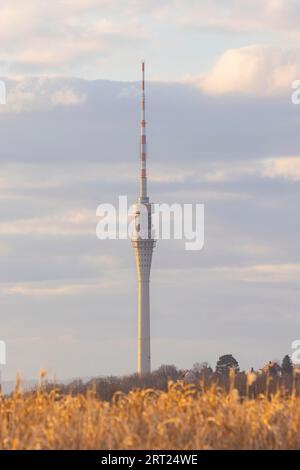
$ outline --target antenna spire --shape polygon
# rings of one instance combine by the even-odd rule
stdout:
[[[145,64],[142,60],[142,71],[141,94],[141,131],[140,154],[140,202],[148,202],[147,191],[147,182],[146,161],[147,157],[146,138],[146,131],[145,108]]]

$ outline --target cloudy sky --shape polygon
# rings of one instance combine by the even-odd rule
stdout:
[[[166,362],[189,368],[195,361],[207,361],[214,365],[219,355],[233,352],[243,368],[258,367],[265,361],[291,353],[291,341],[300,338],[300,252],[299,248],[300,146],[300,107],[291,102],[292,82],[300,78],[300,3],[294,0],[53,0],[2,0],[0,6],[0,73],[7,87],[7,104],[0,106],[1,169],[0,174],[0,291],[1,339],[7,343],[7,364],[2,371],[4,379],[12,379],[18,369],[27,378],[35,377],[42,366],[60,379],[78,376],[131,373],[136,369],[137,289],[134,255],[129,241],[99,241],[96,237],[96,207],[103,202],[116,203],[119,195],[126,194],[133,203],[138,193],[139,89],[140,59],[145,58],[147,67],[147,105],[150,193],[153,202],[205,203],[205,247],[199,252],[185,252],[183,241],[159,241],[154,254],[151,285],[153,367]]]

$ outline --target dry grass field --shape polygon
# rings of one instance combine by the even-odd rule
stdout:
[[[14,395],[0,399],[0,449],[7,449],[300,449],[300,398],[292,395],[286,396],[280,392],[268,397],[262,394],[253,399],[241,398],[234,386],[226,393],[214,386],[205,391],[194,386],[178,382],[170,383],[167,391],[151,389],[133,390],[127,394],[116,393],[111,402],[98,399],[94,390],[82,395],[61,395],[57,390],[45,391],[41,388],[35,392],[22,394],[17,384]]]

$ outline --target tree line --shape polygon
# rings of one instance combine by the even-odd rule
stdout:
[[[136,388],[167,390],[169,381],[185,381],[195,385],[200,392],[211,387],[218,387],[226,392],[235,387],[241,396],[255,397],[262,393],[272,394],[280,391],[288,395],[293,393],[300,397],[300,370],[292,364],[291,358],[287,354],[281,362],[270,361],[259,370],[241,371],[239,364],[232,354],[226,354],[219,357],[214,370],[207,362],[196,362],[191,369],[179,369],[173,365],[163,365],[153,372],[141,376],[137,374],[128,375],[119,377],[115,376],[96,378],[84,383],[81,379],[77,379],[67,385],[49,383],[45,382],[44,386],[49,390],[55,388],[61,393],[76,395],[90,392],[94,393],[101,399],[110,401],[117,392],[126,394]]]

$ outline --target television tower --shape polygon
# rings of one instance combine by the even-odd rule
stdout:
[[[134,207],[135,228],[132,238],[132,242],[135,254],[138,277],[138,374],[151,373],[150,327],[150,307],[149,284],[152,255],[155,244],[155,240],[152,236],[152,222],[151,220],[152,206],[147,195],[147,180],[146,161],[147,157],[146,138],[145,101],[145,65],[142,61],[141,104],[141,120],[140,155],[140,193],[137,204]]]

